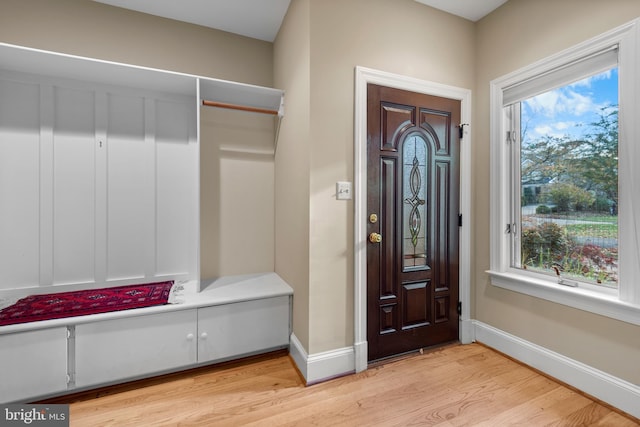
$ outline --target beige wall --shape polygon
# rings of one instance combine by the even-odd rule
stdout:
[[[285,91],[285,116],[282,121],[278,139],[275,176],[276,180],[275,207],[276,254],[275,271],[294,288],[293,320],[294,334],[305,348],[309,349],[309,262],[309,203],[310,119],[310,43],[309,26],[310,0],[293,0],[290,6],[275,43],[274,52],[275,86]]]
[[[286,40],[308,41],[310,48],[304,47],[302,75],[294,75],[287,64],[295,59],[277,53],[285,51],[283,31],[275,42],[275,61],[277,85],[281,85],[280,73],[292,73],[281,80],[286,84],[287,78],[308,79],[308,99],[301,101],[309,118],[308,127],[291,136],[306,147],[295,151],[300,153],[300,161],[309,162],[309,169],[303,176],[301,186],[308,185],[308,229],[282,238],[279,217],[285,213],[276,207],[277,239],[287,240],[289,245],[308,241],[309,256],[301,264],[308,265],[308,291],[295,294],[295,304],[300,303],[300,298],[307,298],[308,336],[300,340],[310,354],[353,345],[354,312],[353,245],[353,201],[336,201],[335,187],[336,181],[353,181],[354,119],[354,70],[356,66],[363,66],[465,88],[472,88],[474,83],[473,23],[421,5],[411,0],[292,0],[293,11],[304,9],[303,13],[289,14],[285,20]],[[292,110],[289,89],[285,86],[287,107],[283,130],[294,125],[290,122]],[[294,316],[294,333],[301,333],[298,317]],[[276,176],[285,168],[278,159]],[[276,260],[281,257],[280,246],[276,246]],[[276,194],[282,190],[277,177]],[[277,261],[278,273],[285,267]],[[299,49],[293,55],[298,57]]]
[[[0,42],[102,59],[266,86],[273,86],[273,44],[203,27],[121,9],[86,0],[0,0]],[[203,107],[201,132],[201,274],[203,278],[270,271],[274,269],[274,159],[273,154],[273,117]]]
[[[201,240],[201,277],[206,278],[274,271],[274,117],[267,115],[206,107],[201,107],[201,145],[200,150],[201,186],[200,190],[201,216],[200,236]]]
[[[610,0],[606,1],[586,0],[511,0],[502,7],[478,23],[476,48],[477,54],[474,118],[475,125],[473,150],[474,168],[473,204],[474,208],[473,286],[475,290],[475,318],[490,325],[636,384],[640,384],[640,370],[637,365],[640,358],[640,327],[494,287],[490,285],[485,271],[489,269],[489,84],[491,80],[609,30],[640,16],[640,3],[636,0]]]
[[[464,88],[472,88],[474,83],[473,23],[419,4],[412,0],[311,0],[311,121],[310,244],[310,352],[315,353],[353,345],[354,335],[354,255],[353,235],[354,231],[353,202],[335,200],[335,181],[353,181],[354,129],[354,70],[357,65]]]

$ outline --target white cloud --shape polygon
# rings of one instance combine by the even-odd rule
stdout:
[[[596,104],[591,96],[584,95],[568,89],[566,94],[565,107],[567,112],[572,111],[577,115],[582,115],[588,112],[599,110],[600,106]]]
[[[610,79],[612,75],[613,69],[611,69],[604,72],[578,81],[569,85],[571,87],[582,87],[591,88],[593,82],[599,80],[606,80]]]
[[[552,124],[547,124],[536,126],[533,130],[534,134],[538,136],[544,136],[558,138],[563,138],[566,134],[565,129],[569,129],[569,127],[564,127],[556,122]]]
[[[574,133],[576,129],[579,125],[575,122],[571,121],[561,121],[557,122],[546,122],[542,124],[538,125],[533,128],[533,133],[538,136],[547,136],[561,138],[565,136],[570,133]]]
[[[533,114],[542,114],[546,116],[553,116],[557,110],[558,105],[559,93],[560,91],[556,90],[547,92],[526,100],[524,102],[531,110]]]
[[[617,97],[615,84],[617,80],[615,76],[616,70],[611,70],[541,94],[523,101],[522,105],[522,116],[523,138],[528,139],[537,139],[541,136],[563,138],[568,136],[578,138],[582,136],[590,123],[594,122],[605,108],[617,103]]]
[[[546,125],[543,125],[535,127],[534,131],[538,134],[541,135],[546,135],[551,133],[553,129],[552,128],[551,126]]]
[[[561,114],[569,113],[575,116],[579,116],[589,112],[598,111],[603,106],[596,103],[591,95],[587,93],[581,94],[571,88],[567,86],[562,88],[556,89],[536,96],[525,101],[525,103],[531,110],[532,114],[540,114],[546,117],[554,118]]]
[[[558,122],[554,123],[554,125],[555,129],[560,130],[564,130],[569,129],[577,125],[575,124],[577,123],[570,121],[565,121],[561,122]]]

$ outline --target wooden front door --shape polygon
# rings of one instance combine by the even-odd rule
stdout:
[[[368,196],[367,285],[367,319],[368,360],[372,361],[458,339],[458,265],[459,205],[460,101],[368,84],[368,155],[367,176]]]

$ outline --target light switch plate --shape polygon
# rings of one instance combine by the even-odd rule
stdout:
[[[336,185],[336,199],[339,200],[351,200],[352,198],[352,183],[350,182],[337,182]]]

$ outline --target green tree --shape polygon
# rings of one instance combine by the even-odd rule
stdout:
[[[603,108],[598,121],[591,124],[591,130],[587,135],[582,146],[583,156],[580,163],[581,175],[585,178],[584,188],[598,194],[603,194],[617,205],[618,200],[618,106],[611,108]]]
[[[553,183],[547,190],[547,202],[555,203],[560,211],[595,209],[597,200],[602,205],[603,198],[613,204],[618,205],[618,106],[601,108],[599,119],[595,122],[587,125],[587,131],[582,139],[574,139],[568,136],[563,137],[545,136],[533,141],[523,142],[521,150],[521,170],[523,183]]]
[[[572,140],[568,137],[556,137],[546,135],[534,141],[523,143],[521,153],[521,171],[523,183],[549,182],[567,174],[567,169],[571,163],[568,160],[574,155],[572,154],[579,146],[581,142]]]

